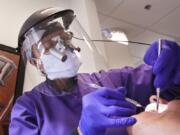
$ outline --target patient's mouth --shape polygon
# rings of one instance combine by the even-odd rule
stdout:
[[[148,104],[145,109],[146,112],[157,112],[156,108],[156,104],[158,103],[154,102],[149,104]],[[165,111],[168,107],[168,105],[166,104],[161,104],[160,102],[159,107],[158,113],[161,113]]]

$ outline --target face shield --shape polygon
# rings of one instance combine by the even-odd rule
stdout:
[[[89,61],[94,59],[92,55],[95,54],[98,56],[102,57],[98,52],[95,46],[75,16],[67,13],[68,14],[63,14],[56,17],[51,17],[47,18],[33,26],[27,31],[23,35],[22,45],[21,49],[23,56],[24,60],[29,62],[37,67],[49,80],[62,79],[70,78],[76,76],[77,72],[88,72],[92,71],[93,65]],[[50,93],[43,91],[47,96]],[[79,69],[82,64],[81,70]]]
[[[78,73],[88,73],[97,72],[100,70],[109,68],[120,67],[117,63],[121,63],[121,58],[124,59],[123,52],[119,53],[119,50],[124,50],[128,52],[127,48],[122,45],[114,45],[117,43],[109,43],[111,42],[101,43],[92,41],[90,37],[82,26],[72,12],[59,11],[57,12],[50,13],[43,10],[38,17],[29,18],[33,20],[40,18],[39,20],[30,25],[30,24],[27,20],[28,27],[22,28],[19,38],[19,43],[21,46],[23,56],[25,61],[29,61],[34,65],[50,80],[72,78]],[[90,87],[94,87],[106,78],[105,74],[100,80],[98,80],[92,84],[88,84],[87,82],[80,78],[78,78],[78,81],[85,86],[84,89],[89,89]],[[53,96],[54,94],[49,93],[49,91],[43,90],[41,92],[47,95]],[[60,96],[63,94],[55,91],[56,95]],[[128,58],[126,61],[130,61]],[[44,13],[48,16],[43,15]],[[113,51],[111,50],[113,47]],[[107,60],[107,56],[109,57]],[[124,65],[128,65],[128,63]],[[124,56],[127,57],[127,55]]]

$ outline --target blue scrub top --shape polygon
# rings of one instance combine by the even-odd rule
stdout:
[[[77,83],[73,86],[71,94],[63,95],[64,94],[55,95],[53,96],[55,89],[46,81],[42,83],[37,86],[31,91],[24,94],[17,99],[12,111],[11,116],[11,121],[9,129],[9,134],[12,135],[66,135],[70,135],[74,129],[78,127],[80,117],[82,108],[82,96],[94,90],[94,89],[89,87],[86,83],[95,83],[101,86],[116,88],[120,86],[123,86],[127,88],[127,97],[131,98],[139,102],[143,105],[147,105],[149,102],[149,96],[154,93],[152,84],[153,80],[152,68],[147,65],[142,65],[136,68],[127,67],[120,69],[114,69],[107,71],[101,71],[97,73],[89,74],[78,74],[77,79]],[[106,135],[126,135],[126,128],[113,128],[108,129]],[[47,94],[43,94],[43,91],[50,92]]]

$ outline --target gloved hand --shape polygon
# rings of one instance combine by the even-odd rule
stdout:
[[[152,65],[153,69],[153,72],[155,75],[154,85],[156,88],[160,86],[161,90],[168,88],[174,85],[180,85],[180,47],[176,42],[167,40],[162,40],[162,45],[160,55],[158,58],[158,41],[153,42],[150,47],[147,51],[144,57],[144,60],[146,64]]]
[[[128,117],[130,116],[136,112],[135,106],[125,100],[126,89],[122,87],[117,89],[114,89],[103,87],[94,92],[90,93],[83,97],[83,108],[80,121],[79,123],[79,127],[83,135],[104,135],[106,130],[106,128],[115,127],[120,127],[124,126],[133,125],[136,121],[136,119],[132,117]]]

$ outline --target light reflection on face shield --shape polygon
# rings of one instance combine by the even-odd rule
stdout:
[[[61,23],[57,21],[51,21],[53,22],[48,22],[41,26],[37,26],[31,29],[27,32],[25,36],[25,40],[23,44],[23,50],[27,52],[26,58],[28,60],[32,60],[30,59],[39,57],[38,58],[42,56],[42,53],[46,53],[45,54],[50,52],[62,60],[62,62],[66,61],[67,57],[66,53],[65,55],[65,50],[70,50],[73,54],[74,52],[74,50],[80,51],[80,48],[74,46],[71,41],[73,34],[74,33],[64,30],[64,29],[61,25]],[[27,53],[29,52],[33,49],[33,45],[36,45],[41,54],[39,56],[33,57],[35,56],[30,54],[32,53]]]
[[[49,53],[49,52],[55,56],[60,59],[64,62],[67,58],[67,55],[65,54],[65,50],[68,50],[72,52],[70,53],[74,53],[74,50],[80,51],[80,48],[76,48],[71,42],[72,36],[72,32],[65,32],[61,30],[62,31],[60,31],[53,33],[52,33],[48,35],[44,34],[42,37],[41,42],[39,42],[38,47],[38,51],[39,49],[41,53],[42,51],[42,47],[45,50],[44,53]]]

